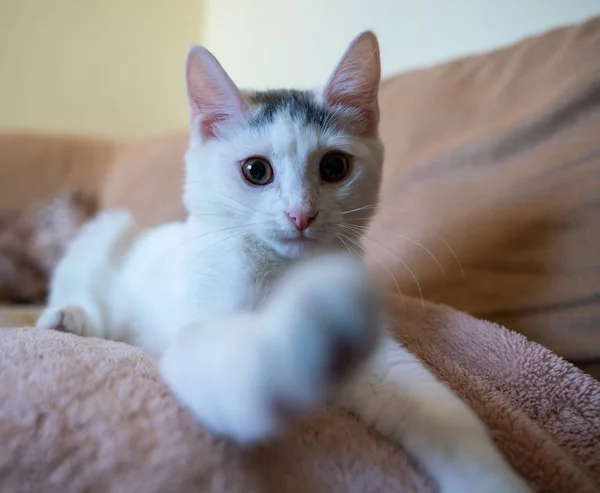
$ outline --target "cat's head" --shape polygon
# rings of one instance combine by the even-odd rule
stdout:
[[[191,216],[229,229],[232,236],[245,235],[268,245],[283,256],[294,257],[312,245],[343,245],[344,236],[351,247],[358,248],[347,237],[356,239],[373,213],[378,199],[384,150],[378,136],[379,111],[377,98],[380,79],[380,62],[378,44],[373,32],[364,32],[352,42],[323,88],[315,91],[297,91],[291,90],[244,93],[239,90],[210,52],[199,46],[191,48],[186,63],[186,81],[191,114],[191,137],[186,159],[185,203]]]

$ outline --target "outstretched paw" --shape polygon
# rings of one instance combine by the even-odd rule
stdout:
[[[288,369],[295,368],[297,374],[294,378],[309,386],[316,386],[318,382],[326,384],[326,390],[347,376],[369,354],[379,339],[382,322],[376,289],[363,263],[345,254],[338,254],[318,257],[300,265],[289,272],[279,285],[265,311],[266,316],[273,331],[273,339],[279,341],[280,365]]]
[[[378,338],[380,312],[374,287],[363,264],[348,257],[336,255],[319,258],[302,264],[288,272],[275,289],[267,304],[257,312],[244,314],[209,324],[195,324],[182,331],[173,345],[164,353],[161,363],[162,376],[177,396],[205,426],[218,434],[243,444],[252,444],[266,440],[282,432],[292,420],[305,416],[326,403],[335,384],[345,377],[368,355]]]

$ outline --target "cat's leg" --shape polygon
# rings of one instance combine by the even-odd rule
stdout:
[[[400,443],[412,455],[417,458],[428,472],[437,482],[442,493],[522,493],[530,491],[524,481],[515,473],[496,448],[487,430],[474,412],[444,384],[433,376],[417,358],[387,334],[365,365],[340,387],[336,397],[337,403],[358,416],[382,434]]]
[[[69,245],[63,257],[58,263],[51,279],[48,305],[35,323],[38,328],[58,330],[84,336],[107,337],[108,333],[101,307],[106,305],[106,293],[115,288],[113,281],[123,254],[128,248],[135,233],[135,227],[131,215],[127,212],[116,211],[103,213],[83,226]]]
[[[269,438],[281,432],[290,419],[310,412],[326,402],[334,385],[364,358],[377,341],[380,310],[370,279],[362,264],[345,256],[328,256],[302,265],[287,274],[263,309],[209,324],[194,324],[181,332],[162,357],[161,370],[163,377],[178,397],[204,425],[213,431],[243,444],[249,444]]]
[[[94,323],[86,310],[80,306],[64,306],[59,308],[55,307],[47,307],[41,314],[36,323],[36,328],[67,332],[86,337],[95,336],[101,337],[102,333]]]

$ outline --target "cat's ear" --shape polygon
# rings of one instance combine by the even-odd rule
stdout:
[[[370,135],[375,131],[379,120],[378,95],[381,74],[379,45],[376,37],[372,31],[366,31],[357,36],[351,43],[341,59],[324,89],[323,96],[324,102],[330,106],[339,106],[355,113],[365,134]]]
[[[186,59],[185,72],[188,98],[190,107],[192,132],[199,132],[203,140],[214,138],[219,124],[236,119],[242,119],[248,110],[248,105],[240,91],[213,55],[207,50],[200,46],[193,46],[189,51]]]

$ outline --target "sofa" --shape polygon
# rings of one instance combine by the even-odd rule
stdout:
[[[537,491],[600,491],[600,381],[600,314],[600,18],[526,39],[510,47],[387,78],[380,87],[381,133],[386,149],[381,206],[365,241],[367,261],[388,290],[395,335],[472,405],[489,427],[500,449]],[[277,442],[248,453],[207,433],[180,407],[158,377],[153,357],[124,344],[31,329],[46,293],[48,277],[68,240],[85,220],[99,210],[127,207],[144,226],[181,218],[182,157],[188,141],[184,130],[132,142],[89,136],[15,132],[0,134],[0,298],[0,405],[0,491],[147,491],[210,492],[435,491],[435,487],[411,459],[346,413],[331,408]]]

